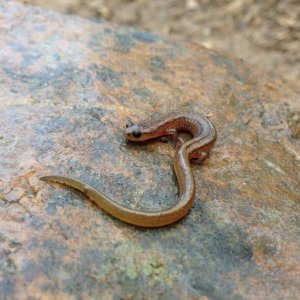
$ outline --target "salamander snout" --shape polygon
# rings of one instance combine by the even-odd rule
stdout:
[[[133,124],[132,122],[128,122],[126,125],[125,134],[126,139],[130,140],[131,141],[139,141],[143,140],[143,135],[142,128],[138,125]]]

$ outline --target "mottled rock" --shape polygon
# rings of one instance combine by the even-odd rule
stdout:
[[[300,226],[299,131],[299,98],[287,83],[274,75],[202,48],[112,24],[63,15],[2,0],[0,6],[0,299],[289,299],[296,299],[300,291],[299,230]],[[195,204],[188,216],[176,224],[162,229],[141,229],[113,219],[79,193],[58,185],[50,186],[38,180],[39,176],[52,173],[72,176],[84,180],[122,204],[136,209],[157,210],[174,205],[178,188],[172,166],[173,145],[156,141],[142,145],[126,144],[122,135],[127,118],[136,120],[149,115],[167,112],[171,109],[189,108],[210,115],[218,130],[218,140],[209,159],[201,166],[193,166],[197,188]]]

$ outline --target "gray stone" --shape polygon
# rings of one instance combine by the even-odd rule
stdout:
[[[84,19],[23,6],[17,2],[0,0],[0,260],[0,299],[253,299],[297,299],[299,292],[299,230],[300,226],[299,129],[300,110],[299,97],[284,79],[206,49],[104,22],[97,23]],[[38,180],[40,176],[53,173],[79,178],[105,193],[117,202],[135,209],[160,210],[175,204],[178,188],[172,165],[173,147],[171,143],[152,142],[142,145],[127,144],[123,137],[124,126],[128,118],[135,120],[185,107],[210,115],[218,130],[218,139],[209,159],[201,166],[192,166],[197,188],[194,206],[186,218],[166,228],[143,229],[128,225],[109,216],[76,191],[57,185],[48,185]]]

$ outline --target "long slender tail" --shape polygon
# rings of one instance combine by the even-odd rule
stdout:
[[[72,178],[61,176],[52,175],[50,176],[45,176],[38,178],[41,180],[47,182],[51,182],[63,184],[69,186],[78,190],[84,193],[86,192],[86,188],[91,186],[89,186],[83,182],[76,180]]]
[[[100,192],[95,189],[89,185],[83,182],[72,178],[54,175],[46,176],[40,178],[40,180],[48,182],[56,182],[76,189],[80,191],[97,204],[98,206],[111,215],[127,223],[139,226],[146,227],[159,227],[168,225],[177,221],[183,217],[187,213],[190,208],[192,204],[193,199],[189,198],[184,200],[183,202],[181,196],[178,200],[178,204],[173,207],[169,209],[161,211],[136,211],[121,205],[110,199]]]

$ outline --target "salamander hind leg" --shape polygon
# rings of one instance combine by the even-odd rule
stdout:
[[[199,151],[200,152],[196,152],[190,159],[190,161],[194,164],[201,165],[205,159],[209,157],[209,152]]]

